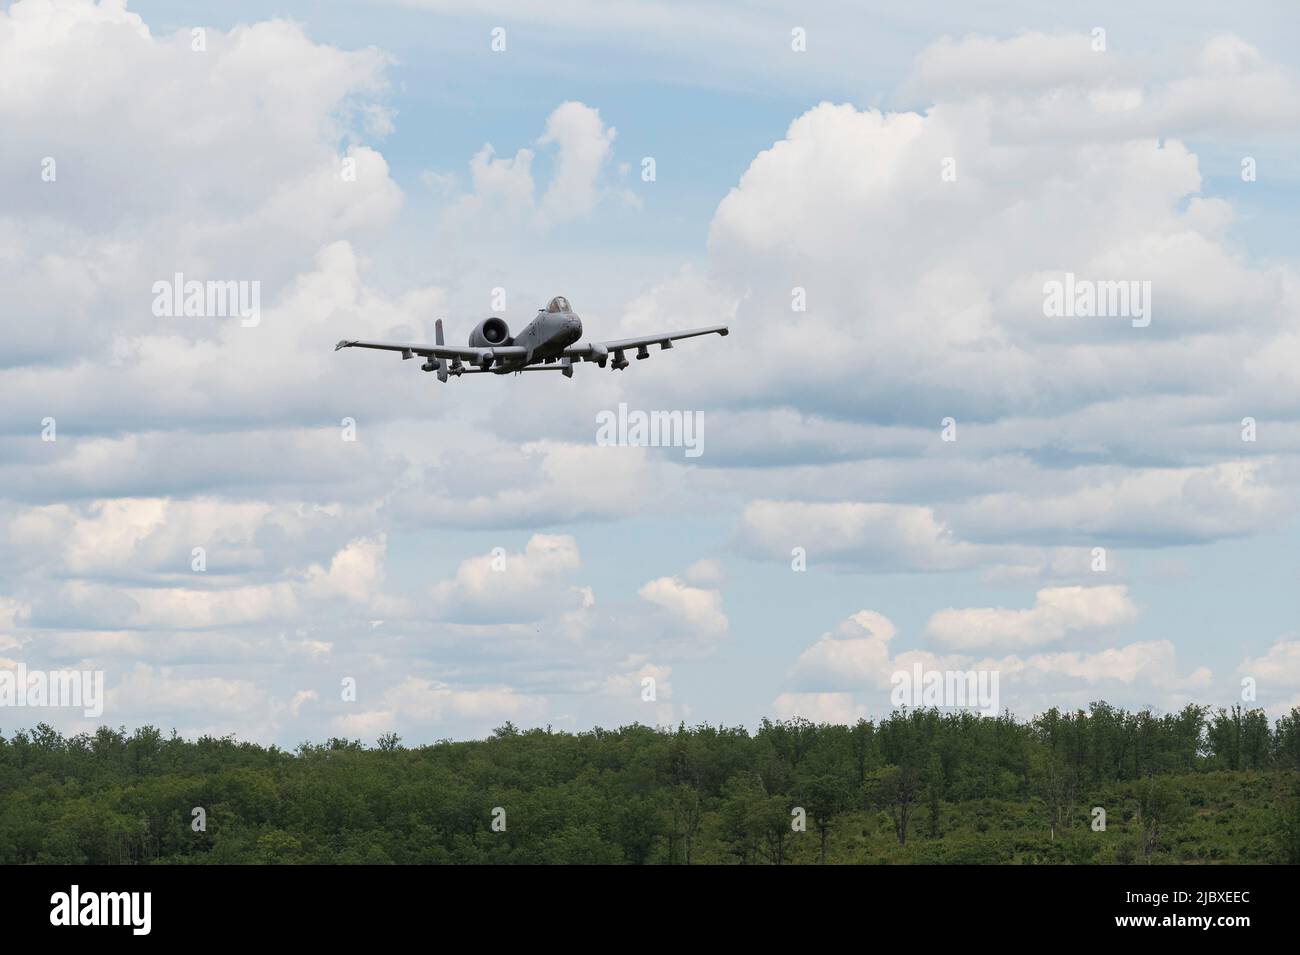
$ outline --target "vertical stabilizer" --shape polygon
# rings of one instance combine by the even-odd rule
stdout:
[[[448,363],[446,358],[441,357],[437,358],[438,364],[437,376],[440,382],[446,382],[448,379]],[[443,329],[443,324],[441,319],[437,319],[435,325],[435,343],[440,346],[445,345]]]

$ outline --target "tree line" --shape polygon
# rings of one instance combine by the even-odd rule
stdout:
[[[726,726],[659,728],[636,725],[574,733],[502,725],[488,739],[407,747],[391,733],[372,746],[341,738],[290,750],[209,736],[191,740],[147,726],[65,736],[44,724],[0,738],[0,863],[499,863],[1084,862],[1203,861],[1300,862],[1300,708],[1271,724],[1261,709],[1187,707],[1174,714],[1128,711],[1098,701],[1085,711],[1051,710],[1029,721],[920,708],[850,725],[762,720],[756,731]]]

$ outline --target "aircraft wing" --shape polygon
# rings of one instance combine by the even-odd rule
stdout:
[[[662,350],[672,348],[672,341],[712,334],[725,336],[730,333],[727,325],[719,325],[668,333],[654,334],[625,339],[592,343],[579,343],[565,349],[564,356],[574,358],[585,358],[589,360],[602,360],[611,352],[619,352],[632,349],[645,350],[651,345],[658,344]],[[638,357],[647,357],[644,353]]]
[[[523,358],[527,351],[521,346],[498,346],[487,348],[467,346],[457,346],[383,342],[359,340],[342,340],[336,346],[336,351],[346,347],[357,347],[400,352],[404,359],[418,355],[428,358],[460,359],[472,363],[478,363],[483,356],[490,352],[496,360]]]

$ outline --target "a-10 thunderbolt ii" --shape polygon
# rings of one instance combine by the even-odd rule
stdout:
[[[470,334],[467,346],[445,345],[441,318],[436,322],[435,345],[354,340],[341,340],[335,348],[358,347],[400,352],[404,360],[419,356],[425,359],[422,371],[436,372],[439,380],[445,382],[451,376],[479,373],[507,374],[524,371],[560,370],[566,378],[572,378],[574,360],[594,362],[600,366],[620,370],[630,365],[625,352],[635,350],[638,360],[649,357],[649,346],[658,344],[661,350],[670,349],[676,340],[711,334],[727,336],[729,329],[723,325],[603,342],[579,342],[583,325],[564,296],[555,296],[519,334],[511,337],[506,321],[496,316],[485,319]]]

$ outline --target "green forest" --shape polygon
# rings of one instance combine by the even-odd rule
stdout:
[[[1262,711],[1188,706],[1178,713],[1130,712],[1097,702],[1087,711],[1050,711],[1030,721],[919,709],[852,726],[764,720],[757,730],[709,725],[658,729],[639,725],[572,733],[501,726],[488,739],[407,747],[392,733],[372,747],[341,738],[288,750],[211,736],[190,740],[149,727],[64,736],[45,724],[0,739],[0,862],[8,864],[394,863],[818,864],[829,863],[1141,864],[1300,863],[1300,708],[1271,725]]]

